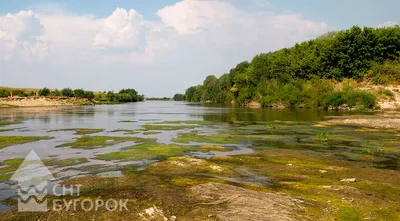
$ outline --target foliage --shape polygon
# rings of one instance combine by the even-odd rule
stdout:
[[[391,90],[387,89],[380,88],[382,89],[379,90],[379,94],[381,94],[389,97],[393,97],[394,95],[394,94]]]
[[[62,96],[61,90],[60,92],[57,88],[52,94],[54,96],[59,96],[57,97]]]
[[[50,93],[50,89],[49,89],[45,87],[45,88],[39,90],[39,96],[46,96],[50,95],[51,91]]]
[[[183,94],[175,94],[173,98],[174,101],[184,101],[185,99],[185,95]]]
[[[70,88],[63,88],[61,92],[62,96],[67,97],[73,97],[74,95],[74,93],[72,89]]]
[[[85,91],[84,96],[84,98],[86,98],[90,100],[93,100],[94,98],[94,93],[91,91]]]
[[[6,97],[10,96],[10,91],[6,89],[0,89],[0,97]]]
[[[16,90],[12,90],[12,95],[15,96],[22,97],[26,97],[28,94],[25,93],[25,91],[18,89],[14,89]]]
[[[85,91],[82,89],[76,89],[72,92],[74,92],[74,96],[77,98],[84,98],[85,95]]]
[[[306,106],[311,108],[333,106],[337,107],[344,103],[353,106],[361,104],[365,107],[371,107],[374,103],[374,98],[372,94],[354,90],[344,91],[336,91],[332,85],[335,81],[342,80],[346,78],[351,79],[361,80],[367,77],[372,78],[375,83],[400,82],[400,66],[398,62],[400,49],[400,26],[380,28],[362,28],[355,26],[350,29],[337,32],[331,32],[316,39],[296,44],[290,48],[284,48],[275,52],[263,53],[255,56],[251,62],[244,61],[238,64],[227,73],[218,78],[213,75],[207,76],[202,85],[189,87],[186,91],[185,96],[186,100],[191,101],[229,102],[233,100],[241,106],[253,100],[259,101],[264,107],[279,103],[288,107]]]

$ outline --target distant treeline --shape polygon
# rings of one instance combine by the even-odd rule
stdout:
[[[110,102],[114,103],[123,102],[135,102],[144,100],[144,95],[139,95],[135,89],[123,89],[116,93],[112,91],[104,92],[99,92],[95,93],[91,91],[87,91],[83,89],[76,89],[74,90],[70,88],[65,88],[61,90],[56,89],[52,90],[46,87],[39,90],[27,89],[16,89],[0,88],[0,97],[4,97],[15,96],[19,97],[40,96],[46,97],[50,96],[57,97],[64,97],[73,98],[71,97],[80,98],[85,98],[90,100],[94,100],[97,102]]]
[[[170,98],[166,97],[160,98],[152,97],[150,98],[146,98],[146,100],[160,100],[164,101],[171,100]]]
[[[276,104],[280,104],[290,107],[304,106],[309,107],[335,107],[345,104],[371,108],[375,103],[375,97],[368,92],[357,90],[344,83],[340,89],[335,88],[335,84],[349,78],[357,81],[368,80],[377,84],[400,83],[400,27],[373,28],[353,26],[350,30],[335,32],[330,32],[313,40],[300,43],[290,48],[285,48],[278,51],[257,55],[249,62],[245,61],[238,64],[227,73],[218,78],[213,75],[207,76],[202,85],[194,86],[187,89],[185,95],[185,100],[194,102],[207,101],[220,103],[233,101],[239,104],[244,105],[251,101],[258,101],[263,106],[270,106]]]

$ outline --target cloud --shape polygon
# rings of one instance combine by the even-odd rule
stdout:
[[[143,26],[143,16],[136,11],[132,9],[128,11],[121,8],[117,8],[112,14],[104,20],[102,27],[100,32],[96,34],[93,44],[93,47],[98,48],[113,48],[128,47],[132,47],[140,43],[141,38],[141,34]]]
[[[251,60],[256,54],[279,49],[320,35],[330,30],[328,24],[304,18],[301,14],[290,13],[278,14],[264,10],[246,11],[237,8],[228,2],[207,0],[184,0],[175,4],[163,7],[156,12],[160,19],[153,21],[147,20],[138,12],[133,9],[116,8],[108,17],[98,17],[89,14],[77,15],[57,6],[35,7],[33,11],[22,11],[18,13],[0,16],[0,63],[7,71],[7,78],[1,72],[3,84],[18,86],[43,87],[81,87],[93,90],[117,90],[123,87],[134,87],[148,96],[167,96],[177,92],[182,92],[190,85],[201,83],[208,74],[220,75],[243,60]],[[37,60],[43,61],[38,66]],[[96,78],[96,84],[91,83]],[[22,83],[20,79],[27,80]]]
[[[0,16],[0,61],[5,60],[9,60],[16,54],[24,56],[28,60],[35,60],[37,55],[38,60],[42,60],[49,54],[49,50],[48,46],[43,42],[36,39],[43,33],[43,27],[39,20],[34,16],[33,12],[29,10],[30,11],[20,11],[19,13],[11,14],[7,14],[3,16]],[[29,53],[25,52],[29,51]]]
[[[397,25],[398,25],[398,23],[393,21],[387,21],[377,26],[379,28],[387,27],[391,27]]]

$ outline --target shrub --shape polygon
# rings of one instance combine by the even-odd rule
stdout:
[[[0,89],[0,97],[6,97],[10,96],[10,91],[9,91],[6,89]]]
[[[73,97],[74,95],[74,93],[72,89],[70,88],[63,88],[61,92],[62,96],[69,97]]]
[[[381,88],[378,93],[382,95],[388,96],[389,97],[393,97],[394,95],[395,94],[391,91],[390,90]]]
[[[91,91],[85,91],[84,96],[84,98],[86,98],[90,100],[94,99],[94,93]]]
[[[27,95],[23,90],[17,89],[12,91],[13,96],[26,97]]]
[[[115,101],[116,99],[116,97],[113,91],[108,91],[106,96],[108,101]]]
[[[117,93],[116,96],[116,100],[120,102],[132,102],[133,98],[132,98],[131,94],[127,93]]]
[[[53,93],[53,95],[58,97],[61,96],[62,96],[61,90],[60,92],[57,88]]]
[[[367,76],[372,78],[373,83],[377,84],[381,84],[400,83],[400,63],[395,61],[387,61],[382,64],[379,64],[372,67]]]
[[[82,89],[77,89],[72,92],[74,92],[74,96],[78,98],[84,98],[85,96],[85,91]]]
[[[39,90],[39,96],[46,96],[50,95],[50,90],[49,89],[45,87],[45,88]]]

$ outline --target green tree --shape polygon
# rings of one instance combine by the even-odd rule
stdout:
[[[74,93],[72,89],[70,88],[63,88],[61,92],[62,96],[67,97],[73,97],[74,95]]]
[[[85,90],[81,89],[75,89],[73,92],[75,97],[78,98],[84,98],[85,96]]]
[[[47,96],[51,94],[49,93],[51,93],[49,89],[45,87],[45,88],[39,90],[39,96]]]

